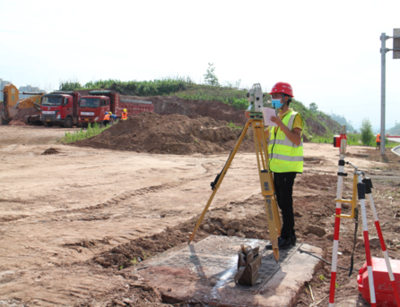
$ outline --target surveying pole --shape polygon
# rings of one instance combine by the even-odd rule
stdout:
[[[400,59],[400,29],[393,29],[393,36],[387,36],[386,33],[382,33],[380,37],[381,43],[381,47],[380,51],[381,55],[381,126],[380,135],[381,133],[380,152],[381,156],[385,156],[385,110],[386,88],[386,52],[393,50],[393,59]],[[386,48],[386,40],[393,37],[393,49]]]
[[[368,285],[371,307],[377,307],[377,302],[374,280],[371,254],[369,240],[369,235],[367,221],[367,215],[365,203],[366,194],[368,195],[376,229],[383,254],[385,258],[389,278],[397,305],[400,306],[400,299],[396,283],[390,261],[386,247],[373,198],[371,189],[373,188],[371,179],[366,177],[364,172],[359,170],[358,167],[345,160],[346,147],[347,143],[346,126],[342,126],[342,131],[340,136],[334,136],[334,147],[339,147],[339,167],[337,187],[337,194],[335,214],[334,233],[332,255],[331,278],[330,282],[329,303],[329,307],[335,307],[335,296],[339,242],[340,226],[341,218],[355,219],[355,239],[357,234],[358,220],[357,195],[360,202],[361,213],[367,268]],[[344,177],[348,176],[344,168],[346,164],[350,165],[354,168],[353,179],[352,199],[342,199]],[[351,215],[344,215],[341,211],[341,203],[346,203],[351,204]],[[353,268],[353,254],[351,258],[350,274],[350,278]],[[354,253],[355,242],[354,241],[353,253]]]

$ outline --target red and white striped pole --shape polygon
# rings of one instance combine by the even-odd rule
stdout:
[[[331,275],[330,286],[329,307],[334,307],[335,289],[336,284],[337,264],[338,252],[339,240],[340,224],[341,206],[341,202],[336,202],[335,216],[334,239],[332,255],[332,260]],[[346,142],[347,142],[345,125],[343,128],[342,133],[339,138],[340,144],[340,154],[338,175],[337,190],[337,194],[336,199],[342,199],[343,183],[343,177],[348,175],[344,171],[345,162]],[[338,144],[333,143],[336,148]]]
[[[373,276],[371,256],[370,252],[369,237],[368,231],[367,218],[365,204],[365,184],[361,182],[361,175],[358,176],[359,181],[357,185],[358,197],[360,201],[362,217],[362,221],[364,241],[365,247],[367,267],[368,273],[369,289],[370,295],[371,307],[376,307],[376,301],[374,285]]]
[[[371,188],[373,188],[371,179],[369,178],[364,178],[362,182],[365,184],[366,192],[366,194],[370,196],[369,197],[370,205],[372,213],[373,213],[374,221],[378,235],[382,251],[383,252],[390,280],[393,290],[397,305],[398,306],[400,306],[400,299],[398,291],[396,285],[394,276],[390,262],[388,254],[381,229],[379,221],[377,214],[376,208],[373,201],[372,192]]]

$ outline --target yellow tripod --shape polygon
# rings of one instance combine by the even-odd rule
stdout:
[[[221,184],[223,179],[229,168],[239,147],[245,136],[250,126],[252,127],[260,181],[262,194],[264,198],[271,244],[272,244],[274,256],[277,262],[279,259],[278,238],[280,235],[281,225],[274,188],[272,174],[269,170],[269,159],[267,142],[264,136],[264,126],[262,117],[257,113],[251,113],[251,117],[246,124],[234,148],[221,172],[211,184],[213,192],[210,197],[191,235],[188,244],[192,241],[215,195]]]

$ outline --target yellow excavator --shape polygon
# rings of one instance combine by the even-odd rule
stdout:
[[[28,124],[40,124],[40,110],[41,98],[45,93],[37,93],[23,92],[20,94],[27,95],[31,95],[33,96],[23,99],[19,99],[19,91],[15,85],[11,84],[7,84],[2,91],[3,93],[3,101],[1,106],[1,110],[0,117],[1,125],[8,125],[12,120],[17,121],[18,120]]]

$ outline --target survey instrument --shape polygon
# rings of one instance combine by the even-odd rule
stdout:
[[[263,104],[263,94],[259,82],[251,88],[247,94],[247,99],[249,102],[249,106],[247,110],[249,114],[249,119],[243,129],[235,146],[231,152],[224,166],[213,182],[211,182],[212,193],[189,239],[188,245],[192,241],[201,223],[229,168],[242,142],[250,128],[253,132],[253,136],[257,163],[261,188],[261,192],[264,200],[270,237],[274,257],[278,262],[279,258],[278,237],[280,236],[281,224],[274,187],[272,174],[269,169],[269,163],[268,146],[264,131],[265,131],[262,112]]]

